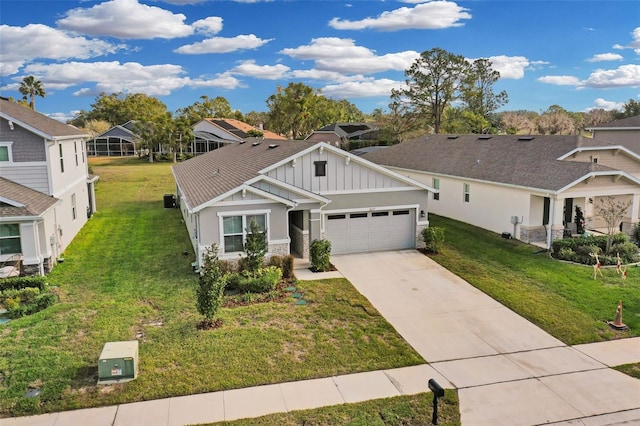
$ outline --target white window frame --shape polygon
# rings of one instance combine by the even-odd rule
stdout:
[[[8,156],[8,160],[5,162],[12,163],[13,161],[12,150],[12,146],[13,142],[0,142],[0,147],[5,147],[7,148]]]
[[[8,256],[16,254],[20,254],[22,250],[22,245],[20,229],[20,224],[18,223],[3,223],[0,225],[18,225],[18,235],[0,236],[0,240],[5,240],[18,238],[20,245],[20,252],[14,253],[8,253],[0,252],[1,257],[2,256]]]
[[[440,179],[438,178],[432,178],[432,184],[433,188],[439,191],[440,189]],[[432,199],[437,202],[440,198],[440,196],[439,192],[434,192],[433,195]]]
[[[74,148],[75,162],[77,168],[79,165],[78,156],[77,141],[74,141]]]
[[[265,215],[265,228],[267,231],[267,246],[270,240],[270,228],[269,226],[271,209],[267,209],[265,210],[253,210],[237,211],[221,212],[217,213],[219,224],[219,239],[218,246],[221,254],[233,254],[242,253],[243,251],[226,252],[224,238],[225,237],[224,230],[224,217],[242,216],[242,233],[243,245],[246,240],[247,230],[249,223],[247,223],[247,216]]]
[[[466,183],[463,183],[463,202],[466,203],[470,203],[470,184]]]

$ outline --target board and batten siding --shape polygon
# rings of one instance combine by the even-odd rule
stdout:
[[[295,163],[291,161],[268,172],[268,176],[291,185],[319,194],[336,191],[357,191],[375,189],[408,187],[407,184],[370,168],[355,161],[348,161],[346,157],[324,150],[322,154],[317,149],[296,159]],[[326,176],[321,177],[315,176],[315,168],[314,163],[318,161],[327,161]]]

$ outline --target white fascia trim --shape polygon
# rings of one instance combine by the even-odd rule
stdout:
[[[246,184],[248,185],[252,185],[261,181],[280,187],[284,189],[295,193],[304,197],[313,199],[322,202],[328,203],[330,200],[320,195],[281,181],[266,175],[261,175],[247,181]]]
[[[629,156],[636,159],[636,160],[640,161],[640,155],[639,155],[625,147],[621,145],[613,145],[611,146],[604,146],[596,147],[598,146],[579,147],[572,150],[558,158],[558,160],[564,160],[571,156],[576,154],[580,152],[603,151],[620,151],[624,152]]]
[[[614,131],[635,130],[640,130],[640,127],[634,126],[636,127],[589,127],[585,128],[585,130],[593,132],[593,131],[606,130]]]
[[[267,204],[271,205],[275,202],[273,200],[263,199],[261,200],[249,200],[227,201],[223,201],[216,203],[216,207],[227,207],[232,206],[245,207],[253,205]]]
[[[40,222],[45,219],[41,216],[8,216],[4,217],[0,217],[0,223],[9,223],[9,222],[13,223],[20,222],[20,223],[25,222]]]
[[[569,189],[577,184],[582,182],[590,178],[604,176],[616,176],[623,177],[640,186],[640,179],[621,171],[600,171],[598,172],[593,172],[589,173],[565,186],[556,192],[558,194],[563,192]]]
[[[16,201],[10,199],[2,196],[0,194],[0,202],[11,205],[11,206],[16,207],[25,207],[25,205]]]
[[[211,207],[218,204],[226,198],[244,190],[255,194],[264,198],[270,199],[276,202],[281,203],[287,205],[291,207],[295,207],[295,203],[291,201],[267,192],[251,186],[246,184],[244,184],[231,190],[193,209],[194,213],[203,210],[204,208]]]
[[[376,188],[356,190],[326,191],[324,191],[320,194],[331,195],[345,195],[352,194],[375,193],[391,192],[410,191],[415,191],[419,189],[415,187],[390,187],[388,188]]]

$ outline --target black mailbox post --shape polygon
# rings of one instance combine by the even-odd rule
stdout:
[[[437,408],[438,398],[443,397],[444,395],[444,389],[433,379],[428,380],[428,388],[432,391],[433,395],[433,408],[432,425],[438,425],[438,419]]]

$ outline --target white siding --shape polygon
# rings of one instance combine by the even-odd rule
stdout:
[[[3,164],[0,168],[0,176],[35,190],[49,195],[49,185],[47,169],[47,164],[38,162],[39,163],[21,163]]]

